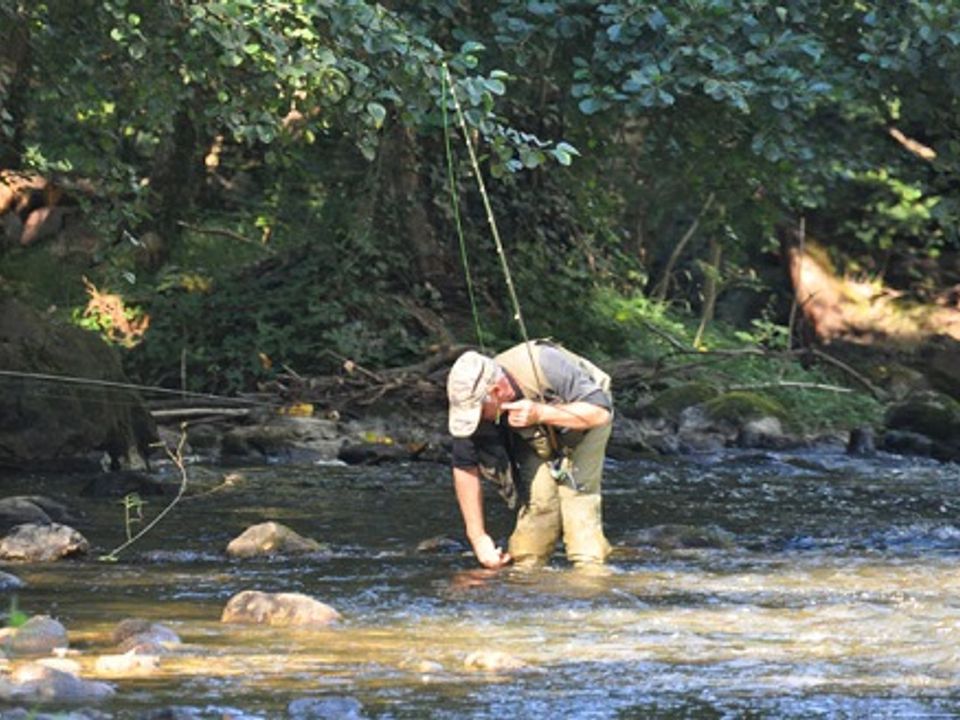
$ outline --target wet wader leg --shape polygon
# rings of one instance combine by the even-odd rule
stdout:
[[[550,466],[532,452],[523,454],[520,471],[529,488],[529,503],[521,507],[517,516],[516,527],[509,540],[509,551],[517,565],[539,565],[547,562],[554,550],[560,536],[561,526],[560,501],[557,484],[550,471]]]
[[[601,484],[604,457],[612,426],[608,424],[588,432],[573,453],[573,474],[582,490],[578,491],[565,485],[558,487],[561,508],[564,543],[568,560],[576,565],[595,564],[603,563],[612,549],[603,532],[601,502]]]

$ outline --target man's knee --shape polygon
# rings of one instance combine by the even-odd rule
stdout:
[[[539,564],[546,562],[552,553],[561,534],[562,520],[559,501],[538,505],[531,504],[521,509],[515,529],[509,540],[509,552],[516,562]]]
[[[562,505],[563,536],[568,559],[575,564],[588,563],[603,563],[612,550],[604,534],[602,524],[601,497],[599,493],[571,494],[563,496]]]

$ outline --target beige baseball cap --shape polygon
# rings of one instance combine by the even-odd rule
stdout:
[[[488,390],[497,378],[497,365],[494,360],[474,351],[467,351],[459,357],[450,370],[447,381],[447,392],[450,405],[449,412],[449,432],[455,437],[468,437],[475,431],[480,421],[483,401]]]

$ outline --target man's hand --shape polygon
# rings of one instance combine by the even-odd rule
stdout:
[[[544,402],[537,402],[526,398],[502,404],[500,408],[508,413],[508,423],[511,427],[522,428],[537,425],[551,425],[577,430],[588,430],[609,423],[611,419],[611,412],[604,407],[584,401],[552,405]]]
[[[509,553],[503,552],[501,548],[497,547],[489,535],[484,534],[472,542],[475,555],[480,563],[486,568],[495,569],[503,567],[510,563],[512,559]]]
[[[519,400],[502,404],[501,409],[508,412],[508,424],[513,427],[528,427],[538,424],[542,422],[541,413],[542,404],[525,398]]]

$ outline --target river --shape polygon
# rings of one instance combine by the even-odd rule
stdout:
[[[890,456],[854,460],[835,450],[771,454],[744,452],[608,465],[604,487],[607,535],[617,548],[607,575],[572,571],[560,555],[543,571],[482,572],[469,555],[417,553],[419,541],[440,534],[463,534],[448,474],[442,466],[422,464],[371,467],[277,466],[237,469],[239,480],[218,492],[182,501],[151,533],[112,564],[94,558],[124,540],[122,509],[118,500],[78,497],[62,477],[22,475],[5,481],[5,494],[40,493],[62,500],[86,518],[80,528],[96,547],[88,560],[4,567],[28,583],[17,594],[18,607],[29,613],[48,613],[63,621],[82,667],[90,670],[97,655],[111,651],[110,631],[124,618],[141,617],[167,624],[184,642],[147,679],[109,678],[118,694],[99,708],[111,718],[140,718],[159,708],[180,708],[182,718],[285,718],[294,699],[328,699],[369,718],[697,718],[923,717],[960,715],[960,468]],[[244,589],[307,593],[339,609],[344,620],[329,628],[309,630],[222,625],[218,618],[229,597]],[[225,544],[251,524],[274,519],[329,545],[329,552],[308,559],[226,560]],[[690,526],[712,547],[672,548],[649,543],[643,529],[669,524]],[[479,649],[507,652],[526,667],[492,673],[466,668],[465,657]],[[491,496],[487,511],[494,536],[506,536],[511,518]],[[149,497],[148,514],[159,510],[164,500]]]

